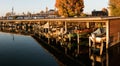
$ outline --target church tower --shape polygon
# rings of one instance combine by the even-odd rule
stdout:
[[[13,17],[14,13],[14,7],[12,7],[12,11],[11,14]]]
[[[48,13],[48,7],[46,7],[46,13]]]

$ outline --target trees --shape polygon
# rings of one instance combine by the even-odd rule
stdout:
[[[111,15],[114,16],[120,16],[120,0],[110,0],[109,7],[110,5]]]
[[[106,13],[109,11],[105,8],[102,8],[102,11]]]
[[[67,17],[80,16],[80,15],[83,11],[84,5],[83,0],[56,0],[56,4],[55,5],[58,10],[59,15]]]
[[[7,12],[6,14],[6,18],[7,17],[12,15],[11,12]]]

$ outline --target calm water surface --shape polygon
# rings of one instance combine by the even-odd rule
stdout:
[[[0,32],[0,66],[58,66],[57,62],[53,56],[43,48],[41,47],[39,43],[36,42],[33,38],[29,36],[17,35],[8,33],[4,33]]]

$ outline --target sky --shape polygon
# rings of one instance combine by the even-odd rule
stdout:
[[[4,15],[8,12],[11,12],[12,11],[12,7],[14,7],[14,12],[16,12],[16,14],[22,14],[24,12],[25,13],[29,12],[34,13],[38,13],[42,10],[45,10],[47,6],[49,9],[54,9],[55,7],[54,8],[55,4],[55,1],[57,0],[0,0],[0,16],[6,16]],[[93,9],[97,10],[101,10],[103,8],[107,8],[108,6],[108,0],[84,0],[84,7],[85,5],[84,9],[84,13],[91,13],[91,11],[95,10]]]

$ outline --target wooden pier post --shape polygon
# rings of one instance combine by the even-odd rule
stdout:
[[[79,41],[80,37],[78,32],[77,35],[77,41],[78,45],[77,43],[78,47],[77,53],[79,54],[80,50],[80,45],[79,47],[80,43],[80,39]]]
[[[65,20],[65,33],[67,33],[67,22]]]
[[[50,38],[51,40],[50,31],[50,21],[48,21],[48,34],[47,32],[48,36],[47,40],[48,38],[48,44],[50,44]]]
[[[118,42],[120,42],[120,32],[118,32]]]
[[[110,27],[109,23],[110,25],[109,21],[106,21],[106,66],[109,66],[109,59],[108,54],[109,42],[109,35]]]

